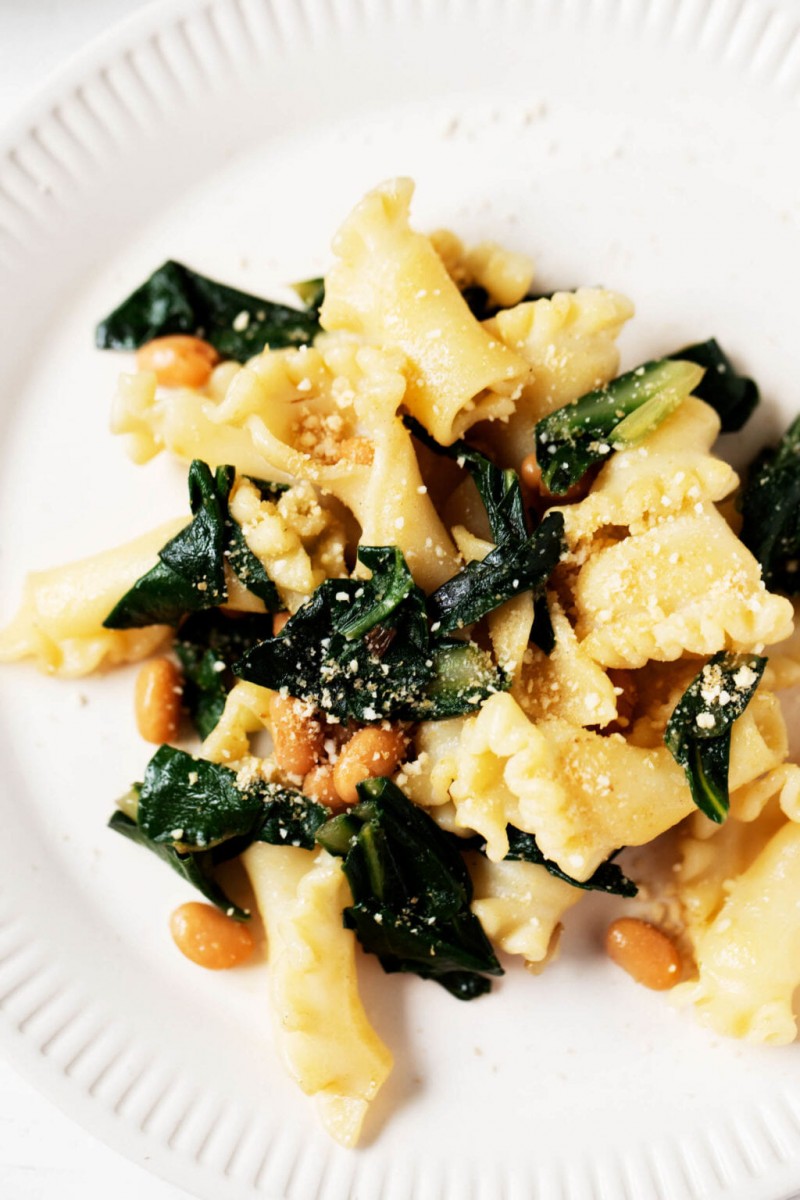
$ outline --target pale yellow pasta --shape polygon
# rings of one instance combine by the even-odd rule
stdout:
[[[345,539],[341,524],[319,504],[313,488],[307,483],[296,484],[275,500],[262,500],[258,489],[245,478],[236,483],[230,497],[230,513],[240,526],[249,548],[257,557],[276,586],[285,608],[295,611],[325,578],[347,575],[344,557]]]
[[[617,717],[617,701],[614,685],[606,673],[582,647],[558,601],[550,596],[548,604],[556,645],[548,657],[532,643],[525,648],[520,675],[511,692],[528,717],[535,721],[550,717],[560,717],[577,726],[606,726]]]
[[[267,930],[272,1008],[277,1041],[288,1070],[303,1091],[315,1099],[324,1128],[339,1144],[350,1148],[357,1142],[368,1107],[392,1069],[392,1056],[368,1022],[357,989],[354,934],[342,925],[342,909],[351,900],[340,862],[325,853],[256,843],[242,855]]]
[[[478,420],[508,417],[529,371],[527,361],[481,327],[470,311],[429,240],[409,227],[409,210],[414,185],[408,179],[396,179],[370,192],[357,206],[338,233],[333,245],[336,261],[326,277],[325,299],[321,314],[322,325],[329,330],[347,330],[381,346],[401,348],[409,362],[405,402],[409,410],[441,444],[449,445]]]
[[[471,907],[489,937],[507,953],[521,955],[528,963],[539,964],[552,957],[557,942],[560,922],[567,910],[577,903],[583,894],[579,889],[552,875],[541,865],[516,861],[494,862],[477,855],[469,855],[468,862],[474,886],[474,897]]]
[[[731,882],[726,899],[705,932],[698,937],[695,949],[699,979],[676,988],[676,1000],[693,1003],[699,1019],[717,1032],[756,1042],[783,1044],[795,1039],[796,1024],[791,1001],[800,981],[800,824],[784,822],[743,873]]]
[[[112,424],[114,431],[134,440],[139,462],[146,444],[148,457],[164,448],[186,461],[198,457],[213,467],[230,463],[241,474],[283,482],[304,480],[348,506],[361,528],[360,540],[365,544],[397,545],[403,551],[418,584],[431,591],[456,572],[460,562],[423,483],[410,435],[397,413],[407,384],[401,370],[402,354],[382,352],[341,337],[323,339],[321,349],[266,352],[233,375],[223,400],[186,390],[159,394],[153,376],[123,377]],[[354,437],[361,437],[371,459],[363,463],[343,453]],[[136,393],[135,411],[130,410],[130,392]]]
[[[227,765],[238,764],[247,759],[250,754],[250,735],[269,728],[269,700],[274,693],[270,690],[244,680],[238,680],[226,697],[224,709],[219,721],[203,743],[202,754],[205,759]]]
[[[460,239],[451,230],[442,229],[431,232],[429,239],[453,281],[460,290],[475,284],[485,289],[493,303],[505,309],[522,301],[529,290],[533,281],[534,269],[533,261],[527,255],[511,251],[492,241],[482,242],[469,250],[465,249]]]
[[[618,373],[619,357],[616,340],[624,324],[633,314],[633,304],[624,296],[604,289],[580,288],[574,292],[558,292],[551,298],[525,302],[499,314],[485,325],[504,343],[529,363],[531,371],[509,420],[503,423],[495,422],[486,432],[505,464],[518,468],[521,462],[533,449],[532,429],[535,422],[554,410],[611,380]]]
[[[115,630],[103,628],[103,622],[120,599],[138,579],[155,565],[160,548],[187,523],[185,518],[172,521],[129,543],[73,563],[28,575],[17,615],[0,633],[0,662],[33,657],[41,670],[68,677],[83,676],[101,667],[139,660],[152,654],[165,640],[171,631],[165,626],[151,626],[145,629]]]
[[[760,565],[736,537],[714,507],[698,501],[695,512],[681,515],[597,551],[581,568],[574,590],[577,614],[576,632],[585,651],[603,666],[638,668],[650,660],[672,661],[685,652],[708,656],[724,649],[744,650],[782,640],[792,629],[792,606],[787,599],[770,594],[762,583]]]
[[[738,479],[732,468],[709,452],[720,431],[720,421],[713,409],[694,397],[687,397],[668,419],[636,447],[612,454],[594,482],[587,497],[580,503],[563,508],[566,538],[573,549],[598,530],[608,526],[624,526],[634,535],[666,520],[695,509],[699,502],[723,500],[737,485]],[[589,544],[585,554],[590,555],[593,549]]]

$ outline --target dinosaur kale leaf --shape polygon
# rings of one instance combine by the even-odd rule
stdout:
[[[217,863],[241,853],[254,840],[314,849],[316,831],[331,815],[329,810],[295,790],[260,781],[241,787],[233,770],[167,746],[161,746],[148,765],[143,783],[134,785],[130,798],[135,801],[135,818],[130,805],[124,806],[131,811],[116,811],[108,822],[111,828],[156,855],[220,909],[239,920],[248,919],[249,913],[234,905],[212,877]]]
[[[634,445],[659,425],[697,386],[703,377],[703,368],[693,363],[665,359],[647,363],[548,415],[536,424],[536,454],[544,485],[553,495],[564,495],[595,464],[603,461],[613,450]]]
[[[234,669],[240,677],[272,689],[286,688],[291,695],[310,701],[334,717],[368,722],[383,719],[440,719],[474,710],[493,691],[503,690],[509,685],[505,676],[476,645],[431,637],[424,593],[415,585],[401,552],[396,547],[360,547],[359,560],[373,572],[369,580],[344,579],[323,581],[308,601],[289,620],[278,637],[265,640],[248,651]]]
[[[509,825],[507,829],[509,844],[509,850],[505,857],[512,861],[524,861],[544,866],[549,873],[577,888],[600,891],[629,898],[635,896],[638,891],[636,884],[626,877],[619,866],[610,859],[602,863],[589,879],[580,882],[567,874],[553,861],[545,858],[540,849],[533,834],[527,833]]]
[[[247,920],[250,914],[233,903],[214,880],[210,872],[212,868],[211,855],[204,853],[179,852],[174,846],[155,842],[146,835],[136,821],[118,809],[109,820],[109,827],[138,845],[152,852],[201,893],[208,901],[237,920]]]
[[[127,591],[103,622],[106,628],[125,629],[156,624],[177,625],[185,615],[221,605],[227,598],[225,567],[226,560],[246,588],[261,599],[270,611],[281,607],[278,592],[257,556],[250,550],[240,526],[229,514],[228,501],[234,479],[234,467],[220,465],[213,474],[207,464],[195,459],[189,468],[188,483],[192,521],[159,550],[159,562]],[[265,484],[259,480],[260,487],[277,486]]]
[[[695,805],[714,822],[723,823],[729,808],[728,773],[732,724],[747,708],[766,666],[766,658],[757,655],[720,652],[705,665],[686,690],[676,706],[667,725],[664,740],[673,756],[685,772]]]
[[[494,548],[484,559],[471,562],[429,597],[428,607],[432,618],[445,633],[472,623],[514,596],[530,591],[539,596],[565,550],[563,514],[551,511],[531,535],[524,537],[512,534]]]
[[[243,362],[264,349],[310,344],[320,329],[316,310],[299,310],[254,296],[210,279],[175,261],[167,261],[97,326],[96,343],[99,349],[133,350],[157,337],[174,334],[185,334],[201,337],[213,345],[222,357]]]
[[[472,885],[463,859],[434,821],[387,779],[372,779],[358,785],[359,803],[346,813],[332,819],[317,831],[317,841],[332,853],[343,857],[343,867],[352,891],[353,904],[344,910],[345,924],[355,932],[364,949],[378,956],[386,972],[411,972],[437,981],[459,999],[469,1000],[490,990],[489,976],[503,973],[478,918],[471,911]]]
[[[746,487],[739,501],[743,521],[740,538],[761,564],[763,577],[766,587],[794,595],[800,592],[800,418],[796,418],[776,448],[763,453],[752,466]]]
[[[186,613],[217,605],[227,598],[223,555],[227,514],[227,500],[233,480],[233,468],[220,466],[214,475],[205,463],[194,459],[189,470],[188,483],[192,521],[159,551],[159,562],[130,588],[105,619],[104,626],[115,630],[156,624],[176,625]]]
[[[484,504],[494,540],[498,543],[513,535],[526,538],[528,530],[519,478],[515,471],[498,467],[486,456],[463,440],[458,441],[447,447],[441,445],[431,437],[420,423],[410,416],[404,416],[404,422],[415,438],[436,454],[450,458],[466,469],[473,479]]]
[[[716,339],[712,338],[707,341],[688,346],[668,357],[672,359],[692,362],[704,368],[705,374],[700,382],[694,389],[694,394],[715,409],[721,419],[722,432],[734,432],[740,430],[752,414],[759,402],[759,390],[754,380],[739,373]]]
[[[272,619],[270,615],[252,614],[229,616],[215,608],[191,615],[179,628],[173,647],[182,665],[183,681],[182,702],[201,738],[206,738],[216,726],[222,714],[227,694],[234,682],[232,665],[252,646],[272,634]]]

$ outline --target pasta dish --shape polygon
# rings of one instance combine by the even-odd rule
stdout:
[[[535,975],[555,956],[567,912],[591,891],[623,898],[629,912],[608,924],[606,950],[636,981],[665,992],[718,1033],[777,1045],[794,1039],[793,993],[800,980],[800,767],[791,763],[778,693],[800,681],[792,598],[800,589],[800,420],[754,461],[743,480],[712,450],[720,433],[741,430],[760,396],[713,337],[621,372],[617,338],[634,311],[629,299],[603,287],[537,293],[530,259],[489,242],[467,250],[452,232],[423,235],[409,224],[413,183],[397,178],[368,193],[337,232],[328,275],[296,285],[297,305],[282,305],[217,282],[177,262],[166,262],[97,326],[98,347],[136,355],[136,369],[120,376],[111,426],[136,464],[166,452],[188,471],[188,510],[129,544],[28,577],[18,614],[0,636],[0,659],[32,659],[43,672],[72,677],[136,662],[135,713],[140,735],[157,747],[138,782],[123,780],[110,828],[168,864],[196,894],[171,915],[172,938],[190,960],[215,970],[246,961],[263,931],[276,1045],[334,1139],[351,1147],[393,1061],[358,997],[357,964],[362,952],[377,956],[386,974],[415,973],[465,1002],[484,997],[516,958]],[[631,867],[620,851],[659,843]]]

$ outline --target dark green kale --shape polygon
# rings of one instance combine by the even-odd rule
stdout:
[[[109,822],[110,827],[158,856],[220,909],[239,920],[247,919],[250,914],[233,904],[212,877],[214,868],[222,861],[240,854],[255,841],[314,849],[316,831],[332,816],[329,810],[295,790],[259,780],[241,786],[232,770],[165,745],[160,747],[147,766],[144,783],[134,785],[132,798],[137,806],[136,819],[121,810],[114,813]]]
[[[752,465],[747,483],[739,501],[743,521],[740,538],[761,564],[764,582],[768,588],[794,595],[800,593],[800,416],[787,430],[777,447],[762,453]]]
[[[181,663],[183,676],[182,702],[201,738],[206,738],[216,726],[222,714],[228,692],[235,682],[232,672],[233,665],[249,648],[272,635],[272,619],[270,615],[252,614],[228,616],[216,608],[194,614],[186,619],[178,630],[174,649]]]
[[[212,344],[222,357],[244,362],[268,345],[273,348],[310,344],[320,329],[316,310],[302,311],[257,297],[212,280],[177,262],[167,261],[97,326],[96,343],[99,349],[133,350],[153,339],[166,335],[185,334],[200,337]]]
[[[548,658],[556,646],[555,632],[553,627],[546,595],[543,593],[535,598],[534,607],[534,617],[530,635],[530,639]]]
[[[744,711],[752,698],[768,660],[758,655],[720,652],[705,665],[686,690],[674,710],[667,725],[664,740],[673,757],[685,771],[694,802],[703,813],[716,823],[724,822],[729,808],[728,773],[732,724]]]
[[[564,548],[559,536],[557,554],[543,579],[541,573],[554,554],[558,521],[554,513],[547,526],[530,535],[519,478],[515,471],[498,467],[486,456],[462,440],[444,448],[412,417],[404,417],[405,423],[416,438],[435,453],[451,458],[468,471],[475,483],[484,505],[496,547],[483,561],[472,563],[437,591],[430,599],[430,609],[433,619],[441,621],[441,630],[446,632],[469,623],[511,597],[532,587],[536,593],[536,620],[532,637],[549,655],[555,642],[545,598],[541,590]]]
[[[159,563],[138,580],[121,599],[104,621],[105,628],[124,629],[155,624],[176,625],[186,613],[217,605],[227,598],[223,556],[228,496],[233,480],[233,468],[220,467],[213,476],[207,464],[195,459],[190,466],[188,480],[190,504],[194,519],[159,551]]]
[[[490,990],[490,980],[485,977],[503,972],[479,921],[471,911],[472,885],[463,859],[434,821],[387,779],[372,779],[358,785],[359,804],[323,825],[317,832],[317,840],[331,853],[343,857],[343,868],[353,894],[353,904],[344,910],[345,925],[353,930],[366,951],[377,955],[386,973],[402,971],[436,980],[456,997],[467,1001]]]
[[[535,597],[542,594],[546,583],[565,551],[563,514],[551,511],[531,535],[524,537],[512,534],[494,548],[484,559],[471,562],[433,593],[428,602],[429,613],[442,632],[446,633],[474,622],[509,599],[527,591],[533,591]]]
[[[152,852],[195,888],[211,903],[237,920],[247,920],[250,914],[233,903],[211,876],[213,866],[210,853],[181,853],[171,845],[155,842],[147,837],[137,822],[118,809],[109,820],[109,827],[138,845]]]
[[[424,593],[415,585],[402,554],[396,547],[360,547],[359,560],[373,572],[370,580],[342,579],[326,580],[288,621],[279,636],[260,643],[247,652],[234,669],[238,676],[275,690],[286,688],[291,695],[310,701],[334,717],[368,722],[383,719],[437,719],[472,711],[492,692],[508,687],[506,677],[476,645],[430,636]]]
[[[708,341],[688,346],[668,357],[674,360],[690,361],[704,368],[706,372],[699,384],[694,387],[694,394],[715,409],[721,419],[721,432],[734,432],[740,430],[752,414],[759,402],[759,390],[754,380],[738,373],[730,359],[715,339],[711,337]]]
[[[304,305],[306,309],[318,315],[324,302],[325,292],[325,281],[323,277],[315,277],[291,285],[293,290]]]
[[[452,459],[467,470],[473,479],[484,504],[494,540],[499,543],[512,535],[522,538],[528,537],[528,528],[518,475],[514,470],[499,468],[486,456],[463,440],[459,440],[447,447],[442,446],[431,437],[420,423],[410,416],[404,416],[404,422],[415,438],[436,454]]]
[[[225,572],[226,559],[245,587],[259,597],[271,611],[281,608],[278,592],[257,556],[249,549],[242,530],[229,513],[228,502],[234,479],[234,467],[220,465],[213,474],[207,464],[195,459],[189,469],[188,482],[192,521],[159,551],[159,562],[136,582],[121,599],[103,622],[106,628],[124,629],[157,624],[177,625],[185,615],[216,607],[228,599]],[[260,489],[280,487],[255,480]]]
[[[526,833],[509,824],[507,831],[510,849],[504,858],[513,861],[524,861],[541,865],[552,875],[577,888],[588,890],[595,890],[630,898],[636,895],[638,891],[636,884],[626,877],[619,866],[612,861],[614,856],[601,864],[589,879],[580,882],[567,874],[553,861],[545,858],[540,849],[533,834]]]
[[[664,359],[646,363],[543,418],[536,425],[536,454],[544,485],[553,495],[564,495],[594,465],[605,460],[612,451],[634,445],[659,425],[696,388],[703,376],[703,369],[692,363]]]

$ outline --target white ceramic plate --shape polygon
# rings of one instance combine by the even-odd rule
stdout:
[[[93,323],[167,256],[256,291],[324,269],[331,232],[360,193],[386,176],[407,172],[419,180],[415,219],[424,228],[448,223],[469,238],[490,237],[536,254],[544,286],[602,281],[634,296],[639,314],[624,344],[627,362],[715,333],[760,380],[766,400],[751,432],[751,445],[777,431],[797,407],[797,281],[800,276],[800,13],[793,3],[606,0],[179,0],[159,3],[93,46],[68,67],[0,143],[1,374],[0,517],[4,616],[11,614],[24,572],[114,544],[184,508],[185,473],[164,461],[134,469],[106,430],[113,377],[124,362],[91,350]],[[356,1154],[331,1147],[279,1065],[270,1037],[262,964],[231,975],[202,975],[173,951],[165,916],[186,894],[176,877],[103,828],[115,798],[141,772],[148,753],[132,729],[129,672],[75,684],[44,680],[25,666],[0,672],[2,792],[0,972],[3,1047],[44,1090],[111,1144],[202,1197],[391,1200],[715,1200],[777,1200],[800,1186],[800,1048],[758,1049],[716,1039],[606,963],[597,946],[614,904],[590,900],[568,923],[561,960],[540,979],[514,968],[486,1001],[461,1006],[434,985],[364,969],[366,1003],[398,1061]]]

